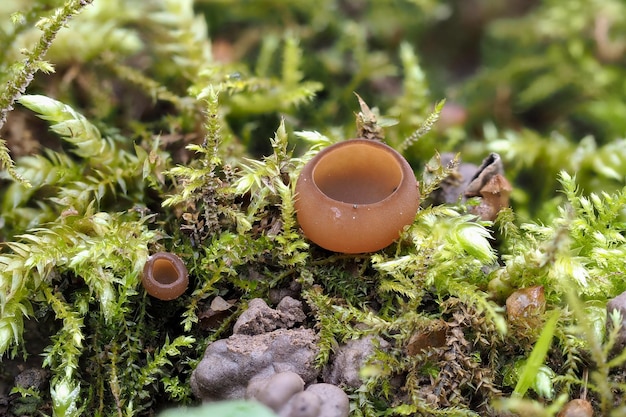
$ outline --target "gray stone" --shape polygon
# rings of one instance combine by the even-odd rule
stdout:
[[[276,308],[279,313],[281,317],[282,327],[291,328],[297,323],[301,323],[307,318],[302,308],[302,302],[286,295],[279,303]]]
[[[269,307],[264,300],[257,298],[249,301],[248,308],[240,315],[233,328],[233,333],[236,334],[255,335],[273,331],[279,327],[280,319],[280,313]]]
[[[30,368],[23,371],[15,377],[15,385],[26,389],[30,389],[41,390],[45,386],[48,381],[48,373],[45,369],[37,368]]]
[[[320,417],[349,417],[350,409],[349,399],[346,393],[340,388],[335,385],[324,383],[318,383],[308,386],[305,392],[317,395],[320,399],[320,409],[318,415]]]
[[[319,373],[313,363],[319,350],[317,346],[318,337],[312,329],[278,329],[269,333],[254,335],[235,334],[227,339],[216,341],[207,347],[204,357],[192,374],[191,381],[192,390],[197,397],[205,401],[213,401],[227,399],[237,399],[245,397],[247,384],[254,378],[268,378],[276,373],[288,371],[296,373],[307,383],[314,381]]]
[[[349,341],[338,349],[333,361],[331,365],[324,370],[324,381],[331,384],[338,385],[344,385],[355,388],[358,388],[362,383],[360,376],[360,369],[365,365],[367,360],[375,351],[377,345],[384,349],[389,348],[389,343],[379,338],[375,338],[371,336],[365,336],[363,338]]]
[[[305,383],[299,375],[293,372],[279,372],[268,378],[256,378],[249,383],[247,388],[246,397],[255,399],[277,412],[296,394],[303,391]]]
[[[242,313],[234,325],[233,332],[237,334],[256,335],[272,331],[279,328],[291,328],[297,323],[303,322],[306,317],[302,309],[302,303],[290,297],[284,297],[275,309],[270,308],[264,300],[258,298],[250,300],[247,310]]]
[[[348,396],[343,390],[334,385],[323,383],[314,383],[310,385],[303,391],[304,381],[296,374],[292,372],[282,372],[267,378],[257,378],[251,381],[247,390],[247,398],[256,400],[271,408],[281,417],[348,417],[350,409]]]
[[[321,400],[319,396],[307,390],[298,393],[291,397],[290,401],[286,405],[285,403],[279,413],[279,417],[317,417],[322,416],[327,417],[326,415],[320,413],[321,405]]]

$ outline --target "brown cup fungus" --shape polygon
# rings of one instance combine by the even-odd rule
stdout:
[[[383,143],[364,139],[353,139],[335,144],[321,151],[305,165],[297,181],[295,206],[298,222],[308,239],[328,250],[345,253],[363,253],[377,251],[387,246],[397,239],[402,229],[413,222],[419,206],[420,196],[417,181],[409,164],[398,152]]]
[[[166,301],[175,299],[184,293],[189,283],[188,272],[183,262],[177,255],[167,252],[159,252],[149,257],[143,269],[142,284],[148,293],[154,297]]]

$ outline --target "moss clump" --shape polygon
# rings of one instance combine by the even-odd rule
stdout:
[[[471,20],[463,1],[268,1],[251,3],[167,0],[152,2],[31,0],[0,5],[0,163],[3,169],[0,192],[0,367],[10,380],[12,365],[43,352],[43,362],[34,364],[49,371],[49,387],[16,387],[7,401],[9,413],[39,412],[61,416],[96,415],[152,415],[167,406],[194,403],[188,380],[206,345],[227,335],[249,298],[271,299],[285,290],[307,302],[308,322],[320,335],[319,367],[332,362],[337,345],[372,334],[389,342],[390,349],[378,349],[362,371],[363,385],[349,390],[354,415],[504,415],[508,412],[552,416],[583,388],[596,411],[606,416],[624,409],[624,354],[617,349],[621,317],[606,313],[606,301],[625,291],[625,151],[623,133],[624,23],[611,17],[625,14],[621,1],[543,1],[524,7],[513,1],[507,9],[478,0]],[[294,214],[295,183],[302,166],[324,146],[358,135],[384,140],[411,160],[425,199],[453,176],[459,159],[443,165],[439,153],[454,152],[476,164],[491,152],[499,152],[512,185],[512,208],[503,209],[492,223],[471,215],[476,199],[440,205],[425,204],[394,245],[372,254],[346,255],[327,252],[308,242],[299,229]],[[139,275],[150,252],[176,251],[190,271],[190,288],[182,297],[167,303],[146,296]],[[505,311],[505,299],[518,289],[541,286],[546,297],[532,317],[518,320]],[[218,295],[236,307],[212,319],[209,303]],[[41,334],[33,331],[35,320],[51,328]]]

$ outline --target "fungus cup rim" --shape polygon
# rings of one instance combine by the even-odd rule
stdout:
[[[322,150],[313,157],[307,164],[315,164],[310,170],[310,176],[312,184],[322,197],[334,203],[341,204],[351,207],[355,205],[362,207],[373,207],[384,204],[401,191],[401,186],[405,179],[405,174],[403,166],[406,161],[397,151],[388,145],[374,140],[357,138],[336,143]],[[315,176],[320,164],[332,152],[347,146],[358,146],[363,145],[374,147],[378,151],[383,152],[393,160],[399,174],[398,180],[394,190],[383,198],[369,203],[362,203],[350,202],[337,199],[330,196],[320,188]],[[304,168],[301,173],[304,172]]]
[[[183,294],[187,288],[189,282],[187,269],[182,259],[173,253],[167,252],[157,252],[149,257],[144,266],[141,281],[148,294],[156,298],[166,301],[172,300]],[[157,279],[154,275],[156,263],[160,261],[166,261],[171,264],[167,267],[171,267],[176,272],[176,278],[170,282],[166,283]]]

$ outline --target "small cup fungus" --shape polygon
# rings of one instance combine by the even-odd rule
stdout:
[[[143,270],[142,280],[142,284],[148,293],[154,297],[166,301],[175,299],[184,293],[188,285],[188,272],[183,262],[177,255],[167,252],[158,252],[148,258]]]
[[[364,139],[353,139],[335,144],[321,151],[305,165],[297,181],[295,206],[298,221],[307,238],[325,249],[345,253],[361,253],[377,251],[387,246],[397,239],[403,227],[412,223],[419,207],[420,196],[417,181],[409,164],[397,151],[380,142]]]

